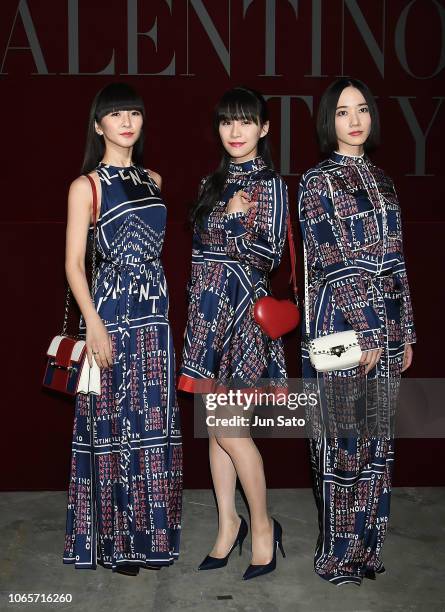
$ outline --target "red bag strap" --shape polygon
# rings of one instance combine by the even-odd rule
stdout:
[[[288,241],[289,245],[289,249],[291,269],[291,274],[288,282],[292,282],[292,288],[297,306],[298,304],[298,291],[296,279],[296,254],[291,221],[290,218],[290,213],[287,220]]]
[[[91,184],[93,196],[93,219],[94,233],[95,233],[97,217],[97,192],[95,183],[93,178],[88,174],[86,174],[86,175],[89,180]]]
[[[92,263],[91,286],[91,295],[94,303],[95,280],[96,278],[96,237],[97,207],[97,192],[95,183],[93,178],[88,174],[86,175],[90,182],[92,188],[93,198],[93,236],[92,259]]]
[[[93,198],[93,243],[92,264],[91,287],[91,295],[94,303],[94,285],[96,273],[96,233],[97,211],[97,192],[94,180],[89,174],[85,174],[89,180],[92,188]],[[71,299],[71,290],[69,284],[68,284],[65,302],[65,310],[62,328],[59,334],[64,336],[68,335],[68,330],[69,310]],[[78,335],[74,336],[78,338]]]
[[[289,284],[292,282],[292,288],[297,307],[299,302],[298,295],[298,291],[296,279],[296,254],[294,241],[291,221],[290,218],[290,212],[287,218],[287,232],[289,247],[290,260],[291,268],[291,272],[289,280]],[[258,194],[260,190],[260,186],[259,185],[254,188],[252,194],[251,199],[255,201],[258,197]]]

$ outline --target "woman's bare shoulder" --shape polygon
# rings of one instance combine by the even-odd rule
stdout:
[[[159,173],[156,172],[150,169],[146,169],[147,172],[152,179],[153,179],[160,189],[162,184],[162,178]]]
[[[91,184],[86,174],[80,175],[71,182],[69,188],[69,193],[84,198],[91,198]],[[100,189],[100,182],[99,177],[96,171],[93,171],[87,174],[93,179],[97,189]]]

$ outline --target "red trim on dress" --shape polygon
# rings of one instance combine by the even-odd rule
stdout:
[[[218,385],[214,379],[206,378],[194,378],[184,374],[181,374],[178,379],[177,388],[182,391],[190,393],[226,393],[230,390],[236,391],[238,390],[242,393],[249,394],[255,391],[259,393],[273,393],[275,396],[281,394],[286,395],[286,400],[289,390],[285,387],[271,387],[266,385],[261,387],[249,387],[242,389],[235,389],[222,385]]]

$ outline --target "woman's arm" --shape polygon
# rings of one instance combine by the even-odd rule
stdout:
[[[298,203],[299,215],[305,240],[311,240],[315,249],[317,258],[321,264],[327,281],[331,288],[336,305],[342,311],[345,318],[357,334],[361,350],[367,351],[384,347],[381,325],[378,315],[368,301],[364,284],[360,271],[356,266],[351,252],[347,252],[341,237],[341,230],[330,198],[326,180],[322,173],[317,171],[311,171],[302,177],[299,188],[298,197]]]
[[[255,206],[253,222],[250,222],[251,209],[247,212],[234,212],[225,214],[225,229],[227,237],[227,254],[238,261],[247,263],[265,272],[269,272],[279,265],[284,247],[289,212],[288,207],[288,196],[287,185],[278,175],[269,179],[265,179],[260,182],[256,206]]]
[[[399,229],[397,242],[399,246],[398,251],[399,261],[395,266],[394,271],[395,275],[399,282],[402,292],[402,331],[402,338],[406,344],[415,344],[416,338],[413,315],[412,303],[406,268],[403,245],[403,238],[401,224],[401,214],[396,190],[392,179],[391,184],[395,200],[397,204],[400,217],[400,224],[397,225]]]
[[[192,256],[190,277],[186,287],[187,294],[190,295],[191,289],[194,283],[199,275],[201,266],[204,261],[202,250],[202,243],[199,234],[198,226],[197,228],[196,224],[193,230],[192,247]],[[206,176],[201,179],[198,189],[198,201],[201,196],[208,177]]]
[[[92,190],[88,179],[84,176],[80,176],[71,183],[68,196],[68,212],[66,234],[65,271],[69,285],[85,321],[87,327],[86,340],[88,360],[91,367],[92,363],[92,352],[97,352],[95,359],[99,367],[107,367],[112,365],[111,340],[103,323],[94,306],[91,296],[85,272],[85,256],[88,230],[92,214]]]

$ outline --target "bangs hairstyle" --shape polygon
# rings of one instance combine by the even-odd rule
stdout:
[[[265,113],[266,117],[261,117],[263,111],[260,99],[252,95],[253,91],[240,87],[236,87],[226,92],[222,97],[215,108],[214,117],[214,129],[218,135],[219,126],[222,121],[245,120],[250,120],[258,124],[261,118],[263,124],[267,119],[267,108]]]
[[[225,92],[214,109],[213,126],[215,136],[220,144],[222,152],[222,157],[218,168],[209,176],[200,192],[198,199],[193,205],[190,215],[190,221],[202,227],[204,219],[210,214],[216,204],[221,198],[226,180],[231,159],[221,142],[219,131],[220,124],[224,121],[234,121],[249,120],[262,127],[269,119],[269,115],[266,101],[260,92],[249,88],[238,86]],[[273,166],[268,135],[267,134],[259,139],[257,146],[257,155],[262,157],[265,163],[272,170]]]
[[[369,88],[362,81],[355,79],[342,78],[335,81],[326,89],[321,98],[317,118],[317,133],[320,149],[324,153],[329,154],[338,149],[338,141],[335,126],[335,121],[337,105],[342,92],[346,87],[351,86],[355,88],[361,92],[369,109],[371,124],[370,134],[364,144],[364,150],[369,151],[377,147],[380,141],[380,121],[377,106],[374,98]]]
[[[99,123],[103,117],[112,112],[127,110],[131,111],[136,110],[140,112],[145,123],[145,107],[142,99],[132,87],[127,83],[112,83],[106,86],[97,93],[94,99],[90,110],[85,150],[81,173],[85,174],[92,171],[98,164],[104,155],[105,149],[104,137],[97,134],[94,123]],[[143,165],[144,132],[142,127],[140,137],[133,146],[132,157],[132,162],[137,165]]]

